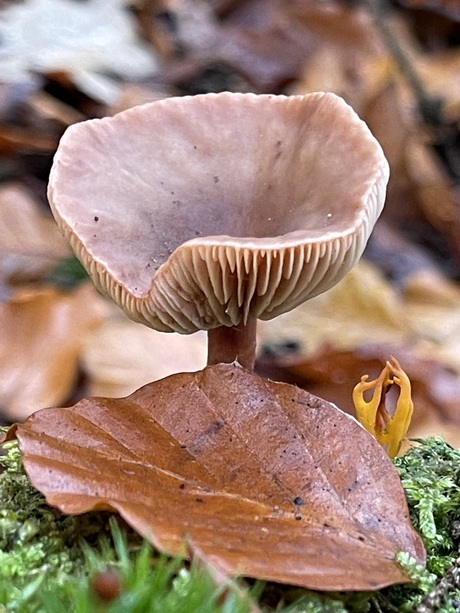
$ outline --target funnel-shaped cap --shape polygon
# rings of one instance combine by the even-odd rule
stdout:
[[[295,97],[223,93],[168,99],[127,110],[113,117],[89,121],[70,127],[61,140],[50,177],[49,196],[56,221],[99,288],[114,299],[132,318],[158,330],[188,333],[201,329],[237,325],[253,318],[269,319],[330,288],[343,277],[360,256],[383,205],[389,168],[379,145],[366,126],[343,100],[332,94],[319,93]]]

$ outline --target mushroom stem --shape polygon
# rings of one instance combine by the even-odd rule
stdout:
[[[250,319],[246,325],[242,325],[231,327],[223,326],[208,330],[208,365],[212,365],[220,363],[232,363],[236,360],[243,367],[251,371],[254,369],[256,350],[256,335],[257,319]]]

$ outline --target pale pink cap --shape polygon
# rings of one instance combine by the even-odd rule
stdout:
[[[382,149],[367,127],[343,100],[332,93],[316,93],[298,97],[225,93],[165,99],[130,109],[112,117],[92,120],[70,126],[61,140],[50,176],[49,198],[56,221],[99,289],[110,296],[133,319],[158,330],[190,333],[200,329],[238,325],[252,318],[269,319],[287,311],[336,284],[360,257],[383,206],[389,171]]]

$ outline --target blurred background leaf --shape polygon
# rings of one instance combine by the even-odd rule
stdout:
[[[59,138],[69,125],[87,118],[102,117],[139,104],[169,96],[223,90],[294,94],[328,89],[344,97],[363,118],[380,141],[392,167],[387,202],[361,263],[335,288],[280,318],[260,324],[258,369],[262,374],[296,383],[352,412],[351,390],[362,374],[376,375],[392,352],[413,379],[415,410],[412,433],[441,433],[460,446],[460,287],[460,81],[459,12],[456,0],[331,0],[327,2],[308,0],[95,0],[25,0],[0,2],[0,315],[2,319],[0,354],[0,399],[3,421],[21,420],[43,405],[72,403],[87,394],[124,395],[146,383],[174,372],[200,369],[207,359],[204,335],[184,337],[156,333],[130,321],[88,285],[84,271],[56,230],[45,198],[48,174]]]

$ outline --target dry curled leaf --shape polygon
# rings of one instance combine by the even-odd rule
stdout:
[[[132,321],[120,312],[106,320],[86,338],[82,359],[85,371],[89,378],[89,393],[98,396],[117,397],[126,396],[145,384],[165,377],[177,372],[188,372],[203,368],[206,363],[206,355],[207,349],[205,332],[198,332],[192,335],[164,334]]]
[[[0,70],[4,81],[13,82],[27,75],[29,71],[44,71],[56,69],[69,69],[75,74],[89,70],[96,79],[99,74],[109,73],[124,77],[141,78],[151,74],[156,70],[156,60],[152,53],[136,36],[134,25],[121,0],[109,0],[103,3],[92,0],[82,3],[65,0],[30,0],[26,3],[14,3],[0,13],[0,33],[2,41],[2,53],[0,59]]]
[[[430,10],[446,16],[458,21],[460,20],[460,6],[457,0],[400,0],[402,5],[410,8]]]
[[[313,0],[291,0],[286,3],[286,10],[295,23],[302,24],[305,28],[305,36],[314,43],[302,59],[304,64],[301,77],[294,85],[294,91],[301,94],[310,91],[331,91],[343,96],[360,115],[368,99],[374,97],[382,87],[382,82],[387,80],[386,67],[388,60],[388,53],[369,12],[365,7],[349,6],[341,2],[317,2]]]
[[[65,292],[46,285],[38,289],[24,287],[16,291],[8,302],[0,304],[0,404],[2,415],[12,421],[24,419],[35,410],[66,401],[74,386],[78,372],[78,361],[84,339],[89,330],[100,321],[102,313],[101,299],[92,286],[87,284],[71,292]]]
[[[237,366],[220,364],[196,373],[182,373],[145,386],[126,399],[112,400],[100,398],[82,401],[70,409],[47,409],[37,412],[16,430],[26,470],[34,486],[44,493],[49,503],[67,513],[80,513],[95,509],[116,509],[129,524],[161,550],[171,554],[184,553],[194,545],[223,572],[263,578],[321,590],[371,590],[409,579],[395,561],[395,554],[403,549],[422,562],[424,558],[423,543],[410,524],[404,494],[397,472],[382,448],[358,423],[332,405],[293,386],[270,382]]]
[[[46,211],[41,209],[39,203],[18,183],[4,184],[0,189],[0,220],[1,232],[0,255],[0,281],[9,282],[13,280],[34,280],[48,273],[61,259],[69,256],[70,250],[67,244],[60,234],[54,221]]]
[[[276,343],[287,338],[298,340],[303,354],[312,356],[326,345],[331,345],[341,350],[347,350],[370,343],[398,343],[408,337],[408,326],[399,296],[385,278],[378,268],[362,259],[337,285],[321,295],[309,300],[292,311],[282,315],[268,323],[261,321],[258,327],[263,344]]]
[[[414,406],[414,412],[408,436],[413,437],[442,435],[450,445],[459,446],[460,418],[459,408],[460,380],[457,372],[447,365],[446,361],[433,354],[433,345],[423,344],[414,347],[413,343],[401,344],[373,344],[369,342],[350,350],[341,350],[331,345],[324,347],[311,356],[303,356],[292,352],[283,354],[261,356],[257,364],[258,372],[270,378],[297,385],[336,404],[348,413],[356,415],[352,400],[353,387],[365,372],[372,378],[377,378],[389,354],[397,355],[403,363],[411,383]],[[396,397],[390,398],[390,406],[396,409]]]

